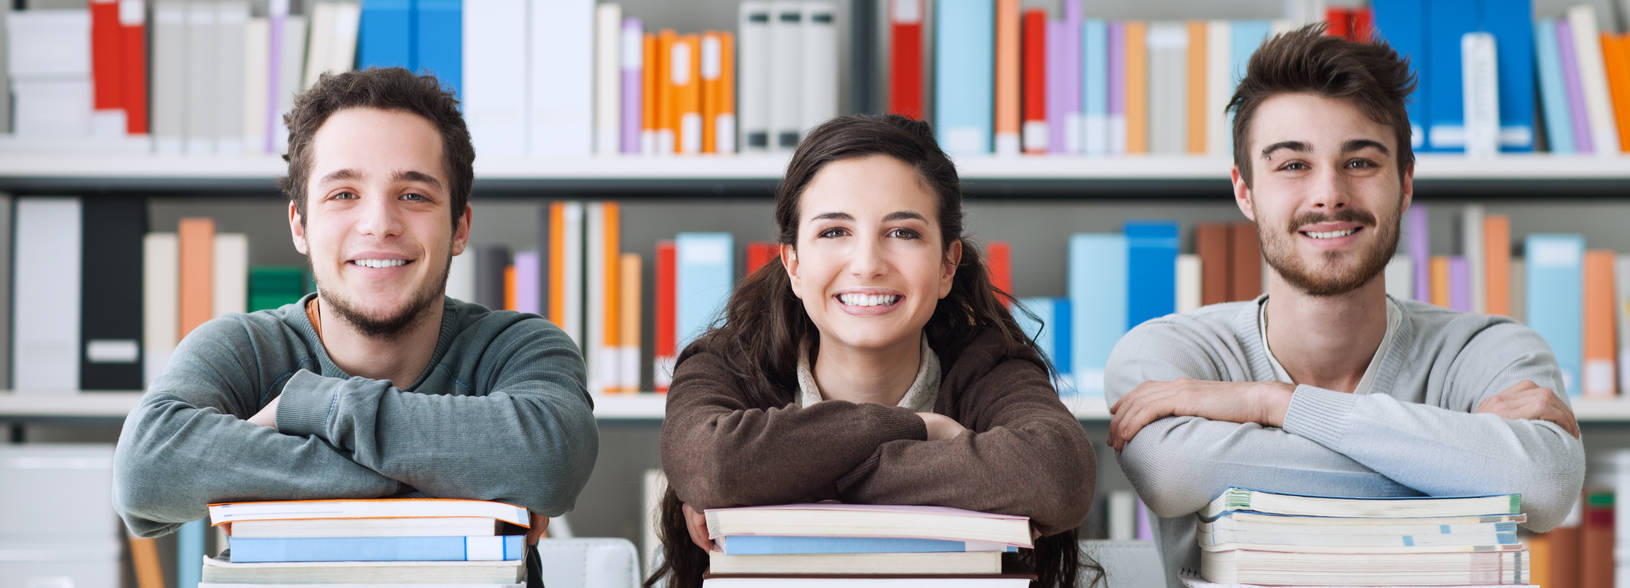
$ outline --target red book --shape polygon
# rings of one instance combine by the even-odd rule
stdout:
[[[1327,26],[1326,33],[1329,35],[1348,39],[1352,38],[1352,31],[1351,24],[1352,14],[1349,9],[1337,7],[1329,7],[1326,11],[1326,22]]]
[[[919,120],[923,119],[923,45],[922,32],[923,0],[892,0],[890,6],[891,42],[889,112]]]
[[[1041,154],[1047,152],[1046,87],[1046,9],[1029,9],[1024,12],[1022,19],[1022,115],[1023,123],[1021,132],[1024,152],[1028,154]]]
[[[1011,247],[1009,243],[1003,242],[991,242],[986,246],[987,265],[991,282],[994,287],[1001,292],[1012,295],[1011,258]]]
[[[1255,225],[1248,221],[1238,221],[1230,225],[1230,293],[1228,301],[1242,301],[1255,299],[1262,291],[1262,259]]]
[[[677,359],[676,354],[676,245],[673,240],[662,240],[656,244],[656,276],[653,353],[653,384],[656,392],[665,394],[671,381],[673,360]]]
[[[134,135],[148,135],[147,54],[145,27],[145,2],[141,0],[119,0],[119,26],[122,45],[122,104],[126,111],[127,133]]]
[[[91,27],[91,57],[93,97],[93,108],[97,110],[117,110],[123,108],[123,77],[121,71],[121,50],[123,45],[121,36],[119,4],[116,0],[95,0],[90,3]]]
[[[1371,42],[1374,38],[1373,13],[1370,7],[1352,9],[1350,19],[1350,39],[1360,42]]]
[[[759,269],[775,260],[779,255],[779,247],[777,243],[769,242],[752,242],[748,244],[746,275],[751,275]]]

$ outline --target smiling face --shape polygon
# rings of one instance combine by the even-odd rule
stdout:
[[[782,259],[796,295],[819,332],[821,349],[896,350],[916,345],[939,300],[949,293],[961,253],[960,240],[945,248],[938,222],[938,199],[912,167],[889,156],[875,155],[831,162],[818,171],[800,197],[796,246],[782,246]]]
[[[1265,260],[1288,284],[1313,296],[1332,296],[1351,292],[1381,275],[1396,249],[1400,218],[1412,197],[1412,170],[1398,168],[1391,128],[1368,119],[1349,101],[1303,93],[1274,95],[1261,104],[1248,132],[1252,179],[1249,187],[1236,166],[1232,175],[1237,205],[1256,224]]]
[[[390,337],[412,325],[442,299],[451,257],[463,251],[471,224],[467,206],[454,225],[439,133],[428,119],[410,113],[369,108],[351,108],[336,112],[317,130],[312,143],[311,171],[306,189],[306,218],[301,218],[292,202],[289,207],[290,226],[296,248],[308,257],[325,311],[330,310],[368,336]]]

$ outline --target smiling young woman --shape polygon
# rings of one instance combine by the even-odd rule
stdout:
[[[935,143],[928,124],[896,116],[860,116],[837,118],[814,130],[796,150],[777,194],[776,217],[782,264],[770,264],[745,279],[729,300],[722,323],[685,349],[677,363],[663,427],[662,459],[669,482],[660,524],[665,560],[646,585],[666,579],[676,588],[700,586],[709,544],[700,512],[708,508],[833,500],[854,503],[938,505],[1029,516],[1039,540],[1019,557],[1039,576],[1039,586],[1074,586],[1082,563],[1075,532],[1091,507],[1096,471],[1095,454],[1079,423],[1057,398],[1048,364],[1002,303],[1012,297],[993,288],[977,248],[962,239],[961,191],[954,165]]]

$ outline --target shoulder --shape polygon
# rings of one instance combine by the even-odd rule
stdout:
[[[244,313],[232,313],[213,318],[190,331],[183,339],[177,349],[178,353],[207,350],[226,353],[234,351],[244,355],[260,355],[274,353],[282,349],[307,349],[310,343],[302,332],[310,330],[310,321],[305,316],[302,303],[296,302],[276,308]]]
[[[1543,353],[1549,355],[1550,349],[1541,336],[1531,328],[1508,317],[1456,311],[1418,301],[1393,299],[1402,314],[1401,325],[1407,325],[1416,350],[1436,353],[1442,356],[1466,356],[1485,361]]]
[[[576,353],[577,347],[563,330],[548,320],[535,314],[504,310],[492,310],[477,304],[446,297],[443,312],[451,319],[444,321],[444,328],[453,332],[443,334],[453,336],[453,347],[476,347],[499,351],[521,352],[556,351],[570,350]]]

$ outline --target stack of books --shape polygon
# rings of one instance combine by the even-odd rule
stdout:
[[[936,586],[1026,588],[1035,576],[1024,574],[1003,574],[1003,554],[1032,546],[1028,517],[984,513],[945,507],[872,505],[823,503],[713,509],[705,511],[708,529],[717,549],[711,552],[709,570],[704,579],[705,588],[780,587],[785,586],[814,587],[861,583],[896,588]]]
[[[1528,549],[1517,541],[1516,526],[1526,520],[1517,493],[1459,497],[1363,498],[1305,496],[1231,487],[1218,496],[1201,513],[1202,520],[1197,534],[1201,550],[1201,570],[1205,581],[1228,584],[1335,586],[1364,586],[1525,585],[1530,581]]]
[[[249,502],[210,505],[211,525],[224,526],[229,537],[229,548],[217,557],[204,556],[201,587],[228,588],[317,584],[420,585],[432,583],[444,586],[520,587],[525,580],[524,557],[524,533],[530,521],[525,508],[496,502],[446,499],[382,499]]]

